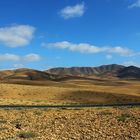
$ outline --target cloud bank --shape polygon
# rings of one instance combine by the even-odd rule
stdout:
[[[39,55],[38,54],[30,53],[32,54],[28,54],[23,57],[23,60],[27,62],[39,61],[41,59]]]
[[[5,53],[7,54],[0,54],[0,61],[19,61],[20,60],[20,56],[13,54]]]
[[[32,39],[33,37],[34,31],[35,33],[35,28],[33,26],[25,25],[14,25],[16,26],[2,27],[0,29],[0,43],[1,43],[9,47],[14,48],[28,45]]]
[[[72,51],[76,51],[82,53],[99,53],[103,52],[112,54],[112,53],[121,55],[122,56],[133,56],[137,54],[133,52],[134,51],[127,48],[119,46],[111,47],[110,46],[100,47],[86,43],[78,43],[80,44],[73,43],[66,41],[61,41],[63,42],[58,42],[46,44],[47,47],[57,48],[62,49],[66,49]],[[44,44],[43,42],[43,46],[45,46]]]
[[[3,61],[13,61],[11,62],[16,61],[31,62],[38,61],[42,58],[37,54],[33,54],[35,53],[28,54],[24,56],[22,56],[14,54],[7,53],[5,54],[0,54],[0,59],[1,63]]]

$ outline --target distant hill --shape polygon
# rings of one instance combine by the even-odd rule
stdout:
[[[7,80],[11,79],[22,80],[58,80],[78,78],[82,78],[87,79],[96,77],[103,78],[112,78],[131,79],[140,79],[140,68],[133,66],[126,67],[121,65],[113,64],[109,65],[104,65],[97,67],[80,67],[62,68],[64,67],[53,68],[45,71],[41,71],[32,69],[22,68],[23,69],[8,70],[0,71],[0,80]]]
[[[30,80],[49,80],[57,78],[54,76],[56,75],[51,74],[41,71],[31,69],[23,68],[22,69],[10,70],[0,71],[0,79],[5,80],[11,79],[15,79]]]

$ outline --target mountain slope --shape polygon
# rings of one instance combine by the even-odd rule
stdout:
[[[131,79],[140,79],[140,68],[133,66],[128,66],[130,67],[125,67],[127,68],[122,69],[119,71],[117,76],[120,78]]]

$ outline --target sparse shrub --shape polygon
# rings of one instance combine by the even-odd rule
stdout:
[[[15,128],[20,129],[21,129],[21,124],[19,123],[18,122],[15,126]]]
[[[36,134],[33,132],[20,132],[18,135],[19,138],[23,138],[27,139],[28,138],[32,138],[36,137]]]
[[[121,120],[121,122],[125,122],[127,119],[131,117],[130,114],[126,113],[122,114],[120,115],[122,116],[117,116],[117,120],[120,122]]]

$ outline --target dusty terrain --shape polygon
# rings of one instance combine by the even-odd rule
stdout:
[[[126,108],[120,107],[122,108],[105,108],[83,109],[74,110],[70,109],[27,109],[28,110],[21,109],[17,110],[5,109],[0,109],[0,140],[17,140],[21,139],[44,140],[140,140],[140,108],[136,107],[130,108]]]
[[[63,104],[105,104],[126,103],[140,103],[140,81],[128,80],[130,81],[118,80],[96,80],[98,79],[92,80],[84,80],[76,79],[78,80],[68,79],[70,80],[65,80],[57,82],[51,81],[33,81],[25,80],[13,81],[11,82],[15,84],[4,83],[0,83],[0,104],[25,104],[23,105],[29,104],[27,105],[36,104],[41,105],[58,104],[56,105]]]

